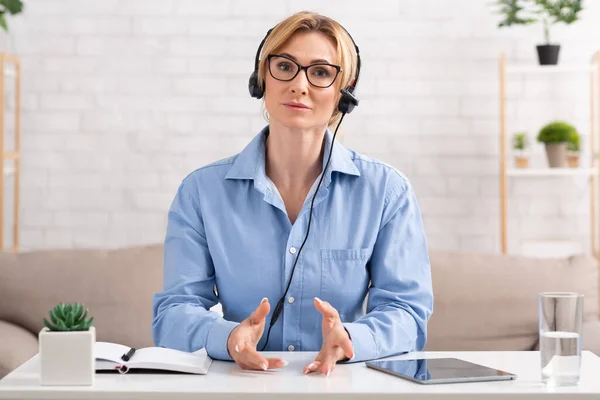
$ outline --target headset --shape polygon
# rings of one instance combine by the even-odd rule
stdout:
[[[346,29],[342,27],[350,38],[355,48],[357,55],[357,68],[355,80],[348,87],[341,89],[341,97],[338,106],[338,110],[343,114],[349,114],[359,103],[359,101],[354,94],[355,89],[360,75],[361,61],[359,49],[351,35]],[[264,89],[260,87],[258,78],[259,60],[260,54],[265,42],[274,28],[270,28],[261,42],[255,56],[254,70],[250,76],[248,85],[250,96],[257,99],[261,99],[264,95]]]
[[[307,230],[303,243],[297,253],[288,283],[285,292],[279,300],[273,312],[271,320],[269,324],[266,340],[261,350],[262,352],[266,348],[269,338],[271,329],[274,325],[279,317],[283,309],[284,301],[291,284],[294,272],[302,250],[307,240],[310,231],[314,201],[324,177],[330,161],[337,131],[345,115],[351,112],[360,102],[354,94],[355,89],[359,79],[361,63],[359,49],[349,32],[343,27],[342,27],[354,45],[357,56],[357,66],[355,78],[348,87],[341,89],[341,96],[337,108],[342,114],[334,133],[328,159],[312,199]],[[261,51],[265,42],[274,28],[270,28],[261,42],[256,53],[254,66],[254,70],[250,76],[248,86],[251,97],[258,99],[264,98],[264,89],[260,87],[258,79],[259,60]]]

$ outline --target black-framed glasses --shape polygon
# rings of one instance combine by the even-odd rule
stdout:
[[[305,70],[307,79],[311,85],[320,88],[327,88],[333,84],[341,70],[341,66],[333,65],[328,63],[322,62],[317,63],[306,66],[302,66],[292,59],[284,55],[270,54],[268,57],[268,66],[271,76],[275,79],[281,81],[290,81],[294,79],[301,70]]]

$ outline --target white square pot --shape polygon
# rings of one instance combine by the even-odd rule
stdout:
[[[40,373],[41,385],[93,385],[95,376],[95,364],[94,345],[96,341],[95,327],[91,326],[89,331],[76,331],[54,332],[45,327],[39,332],[39,352],[41,369]]]

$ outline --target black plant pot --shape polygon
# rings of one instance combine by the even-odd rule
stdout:
[[[560,45],[537,45],[537,50],[539,62],[540,65],[557,65],[558,61]]]

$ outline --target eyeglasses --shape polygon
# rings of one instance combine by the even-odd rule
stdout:
[[[324,63],[318,63],[307,66],[302,66],[287,56],[283,55],[270,54],[268,57],[268,65],[271,76],[275,79],[281,81],[290,81],[294,79],[301,70],[305,70],[307,79],[311,85],[320,88],[326,88],[332,85],[341,70],[340,66]]]

